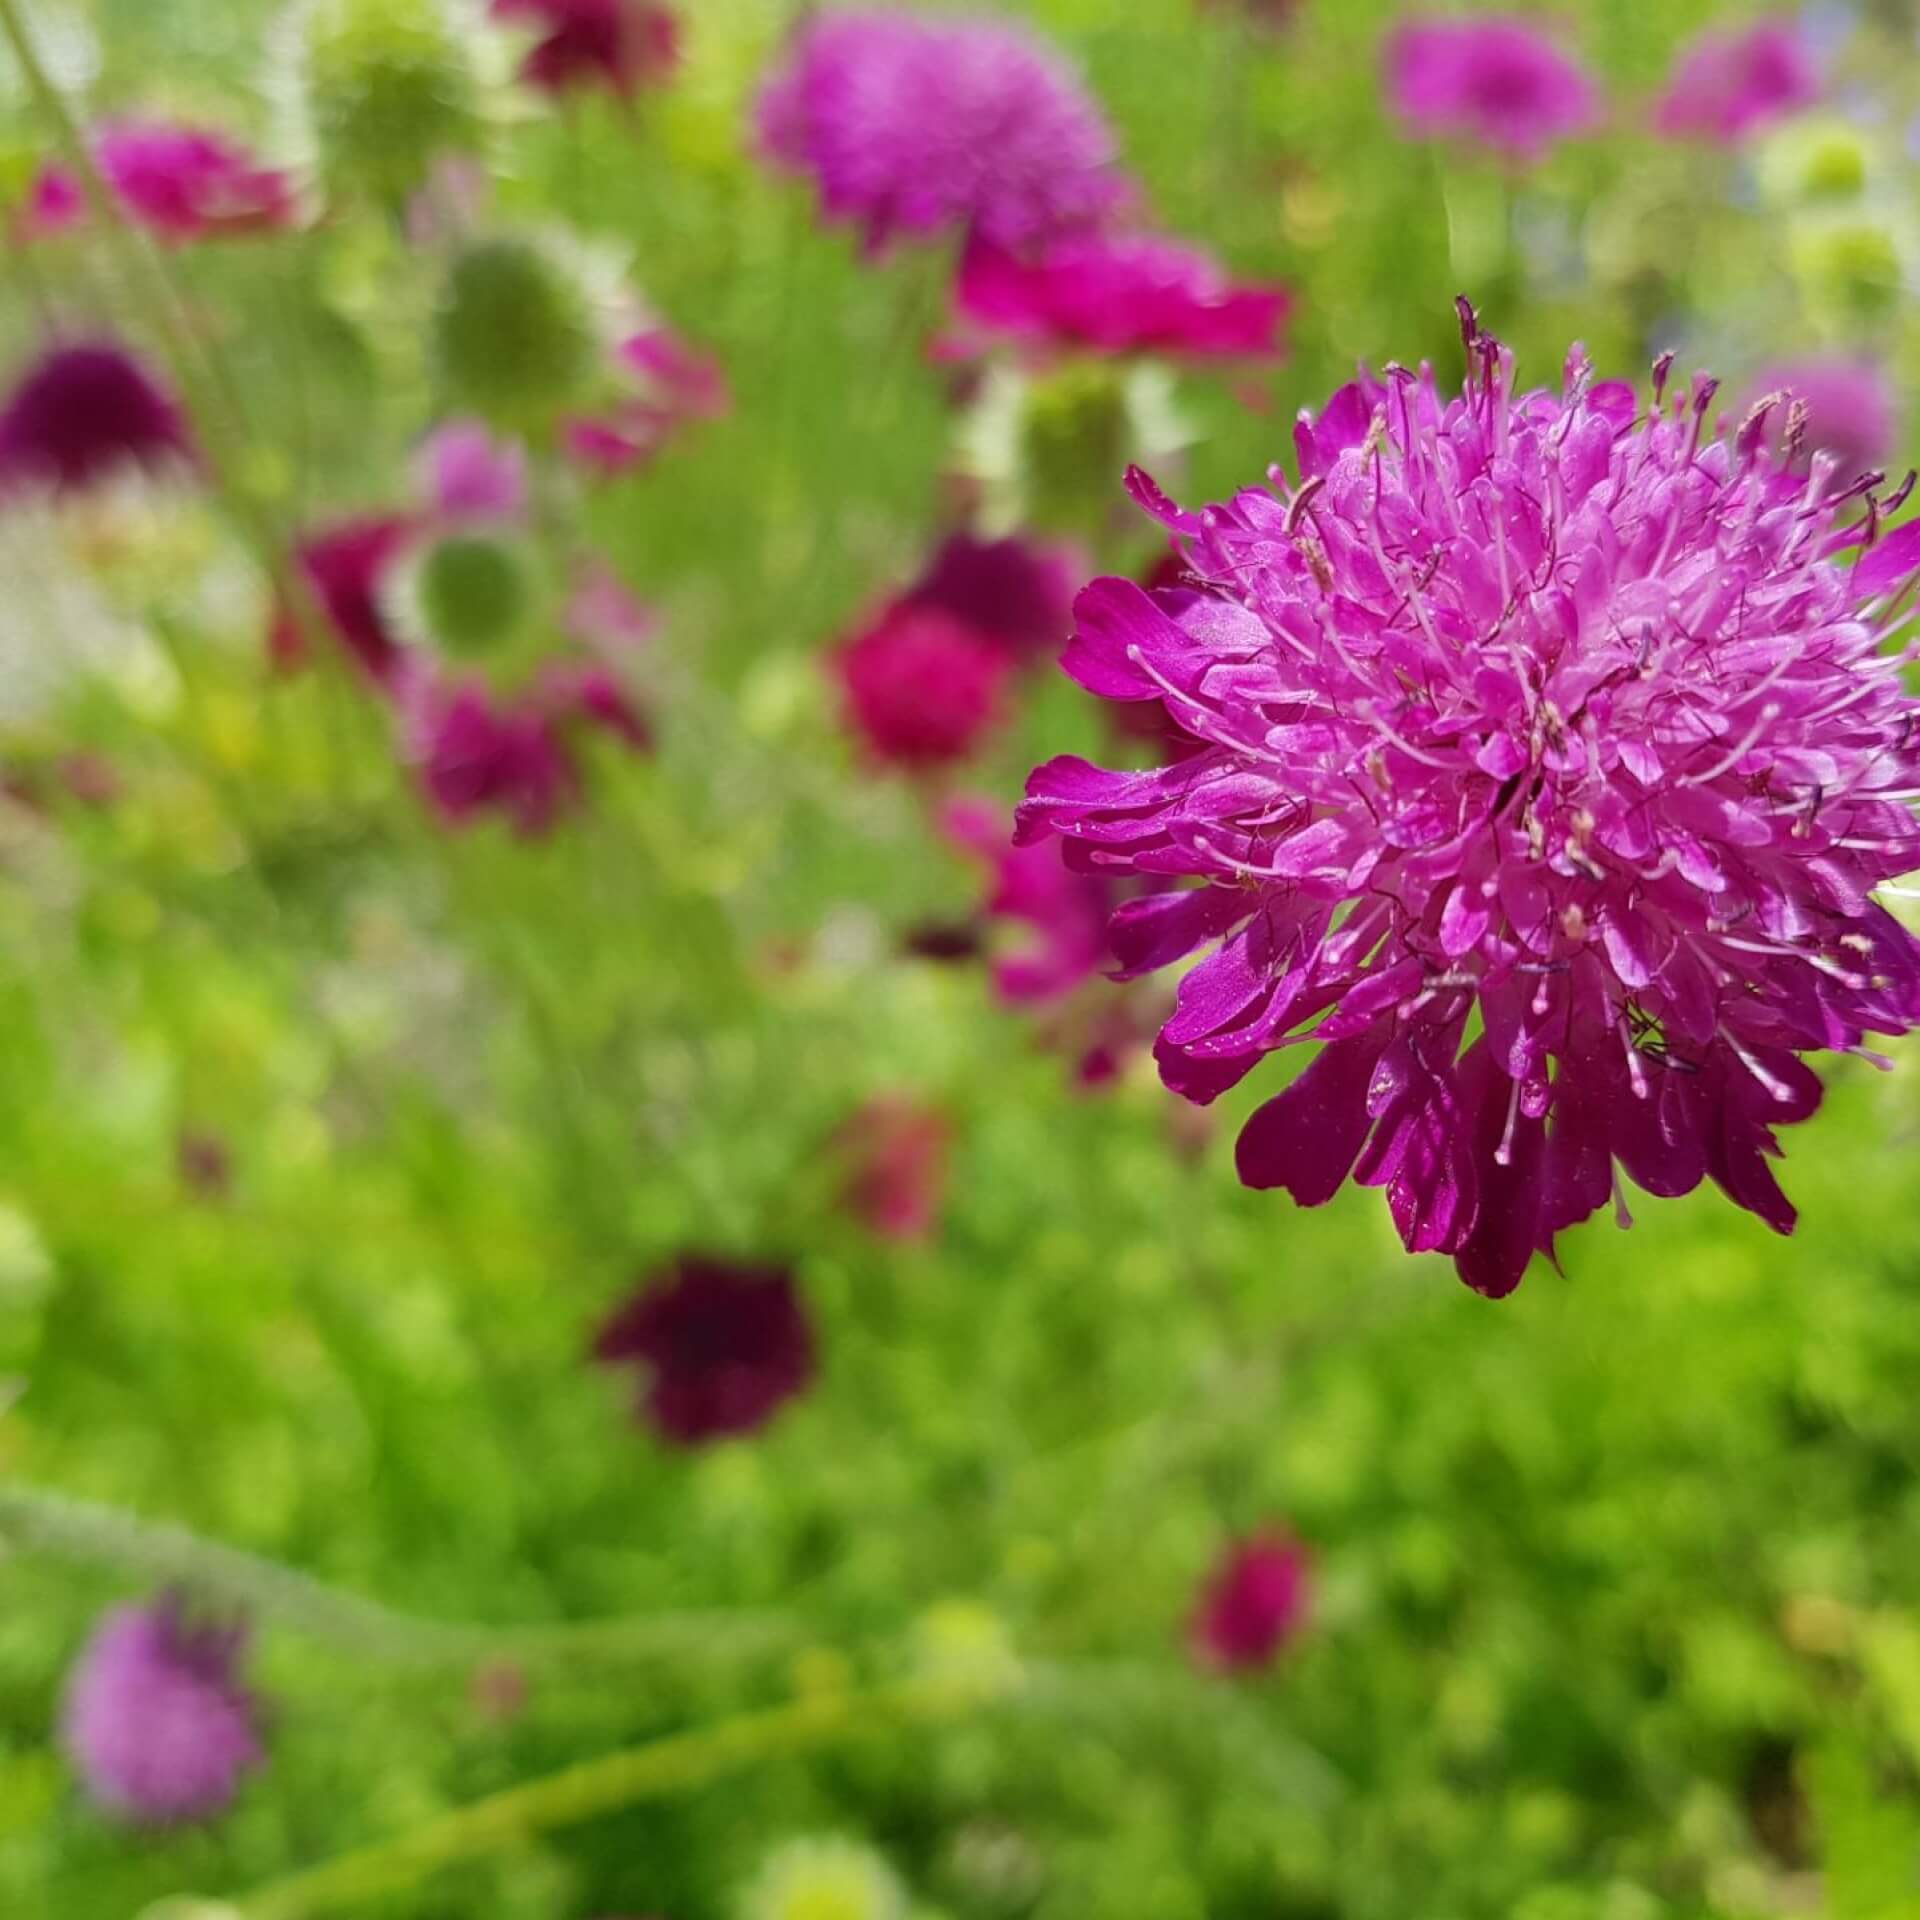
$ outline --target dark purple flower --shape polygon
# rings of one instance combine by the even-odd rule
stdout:
[[[1265,1532],[1229,1548],[1203,1587],[1188,1633],[1195,1659],[1224,1671],[1246,1671],[1266,1666],[1305,1627],[1310,1599],[1310,1564],[1304,1548],[1283,1533]]]
[[[1771,18],[1739,29],[1706,31],[1682,49],[1654,115],[1656,129],[1663,134],[1733,144],[1775,120],[1814,103],[1820,96],[1820,79],[1812,55],[1791,21]]]
[[[1489,15],[1412,21],[1397,28],[1385,43],[1386,78],[1393,106],[1411,134],[1472,139],[1520,162],[1536,162],[1559,140],[1589,130],[1599,117],[1596,90],[1582,69],[1530,25],[1518,19]]]
[[[47,348],[18,378],[0,405],[0,492],[18,488],[77,494],[131,470],[157,471],[190,465],[195,459],[186,422],[176,401],[137,357],[116,344],[96,340]]]
[[[814,1336],[790,1269],[780,1266],[746,1264],[690,1253],[672,1261],[606,1321],[593,1341],[593,1358],[606,1365],[638,1365],[644,1374],[638,1409],[664,1439],[685,1447],[757,1430],[813,1380],[816,1366]]]
[[[938,1224],[952,1131],[945,1114],[908,1096],[889,1094],[870,1099],[849,1117],[834,1136],[834,1148],[845,1169],[839,1196],[846,1209],[878,1238],[899,1242],[925,1240]]]
[[[1221,590],[1183,600],[1110,578],[1082,593],[1066,671],[1104,698],[1158,698],[1203,748],[1167,769],[1111,773],[1069,756],[1037,769],[1019,818],[1023,842],[1058,833],[1081,868],[1197,883],[1123,904],[1109,932],[1125,978],[1212,950],[1186,973],[1157,1050],[1168,1085],[1204,1104],[1283,1046],[1315,1044],[1318,1056],[1240,1135],[1241,1178],[1319,1205],[1352,1177],[1385,1190],[1408,1249],[1450,1253],[1468,1284],[1496,1296],[1616,1192],[1615,1164],[1653,1194],[1682,1194],[1707,1179],[1783,1233],[1795,1216],[1769,1170],[1777,1127],[1810,1117],[1822,1090],[1805,1057],[1920,1025],[1920,945],[1872,895],[1920,862],[1920,827],[1905,801],[1920,780],[1920,705],[1904,691],[1877,603],[1920,571],[1920,522],[1882,538],[1851,573],[1833,557],[1877,528],[1873,474],[1843,487],[1825,456],[1797,475],[1772,454],[1767,411],[1709,434],[1714,382],[1668,399],[1663,361],[1650,412],[1571,353],[1563,390],[1513,394],[1513,361],[1463,306],[1470,374],[1463,394],[1443,402],[1429,370],[1346,391],[1297,432],[1302,479],[1189,514],[1136,474],[1135,496],[1187,545],[1195,572]]]
[[[1080,350],[1113,355],[1156,354],[1202,358],[1271,358],[1282,352],[1279,330],[1292,302],[1287,290],[1277,285],[1236,284],[1204,253],[1149,235],[1086,234],[1059,239],[1037,254],[1019,255],[978,240],[968,248],[955,290],[959,313],[970,328],[1045,350]]]
[[[537,36],[519,68],[524,83],[554,96],[584,87],[600,87],[628,99],[642,86],[656,85],[670,77],[679,59],[679,26],[671,9],[652,0],[492,0],[490,18],[510,26],[525,26]]]
[[[391,570],[419,531],[415,520],[405,515],[375,515],[344,520],[304,540],[294,556],[304,575],[317,614],[324,617],[339,642],[376,682],[391,682],[406,652],[392,631],[382,604],[382,592]],[[284,606],[277,611],[270,637],[271,654],[281,666],[292,667],[304,661],[307,637],[290,609]]]
[[[768,82],[758,103],[761,138],[772,160],[814,178],[826,218],[856,223],[873,250],[903,236],[923,240],[957,229],[1001,246],[1025,247],[1102,219],[1126,197],[1111,130],[1075,74],[1054,51],[1002,21],[862,10],[826,10],[803,21],[785,62]]]
[[[914,772],[947,767],[969,758],[1004,717],[1004,689],[1013,665],[1012,656],[989,636],[941,608],[904,599],[889,604],[873,622],[832,656],[831,666],[841,685],[846,723],[876,760]]]
[[[984,542],[964,533],[950,536],[933,556],[919,580],[902,597],[912,605],[940,609],[1004,646],[1016,658],[1056,657],[1071,633],[1075,582],[1084,568],[1079,552],[1072,547],[1046,544],[1018,537]]]
[[[1828,451],[1840,461],[1840,476],[1847,479],[1884,465],[1899,441],[1900,400],[1884,367],[1873,361],[1826,355],[1776,364],[1755,382],[1755,398],[1777,394],[1784,400],[1773,412],[1784,442],[1790,416],[1801,425],[1791,456],[1801,472],[1815,452]],[[1803,422],[1793,404],[1804,410]]]
[[[151,1605],[121,1607],[104,1616],[69,1676],[62,1710],[61,1743],[94,1801],[108,1812],[139,1823],[160,1824],[206,1819],[226,1810],[245,1776],[265,1761],[254,1704],[236,1671],[247,1637],[242,1629],[192,1626],[176,1601],[165,1599]]]
[[[263,165],[239,143],[216,131],[160,120],[127,119],[102,125],[93,137],[94,160],[106,182],[133,218],[164,242],[178,244],[222,235],[273,230],[291,225],[297,214],[290,176]],[[30,193],[26,228],[31,237],[65,230],[85,217],[85,198],[71,170],[56,164],[44,168]]]
[[[546,834],[579,796],[580,777],[561,731],[544,704],[533,700],[509,701],[495,694],[483,681],[422,674],[411,679],[402,696],[405,749],[431,802],[449,825],[464,825],[489,812],[504,816],[523,837]]]

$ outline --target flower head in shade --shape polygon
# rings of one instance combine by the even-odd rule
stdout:
[[[1813,104],[1820,96],[1820,79],[1811,53],[1792,22],[1772,18],[1742,28],[1704,32],[1682,49],[1669,78],[1667,88],[1655,111],[1655,127],[1665,135],[1734,143],[1777,119]]]
[[[978,240],[967,249],[955,292],[960,316],[970,330],[1044,351],[1075,350],[1111,355],[1154,354],[1198,358],[1270,358],[1281,352],[1280,329],[1292,300],[1278,285],[1236,284],[1204,253],[1154,236],[1091,233],[1058,239],[1037,253],[1017,254]]]
[[[1712,381],[1670,398],[1662,362],[1650,411],[1572,352],[1561,391],[1513,392],[1513,361],[1462,303],[1470,372],[1463,393],[1443,399],[1430,371],[1346,389],[1297,431],[1301,479],[1188,514],[1136,475],[1136,497],[1183,541],[1211,592],[1181,600],[1108,579],[1083,592],[1065,669],[1097,695],[1161,701],[1202,748],[1167,769],[1112,773],[1067,756],[1036,770],[1019,821],[1023,841],[1059,834],[1077,866],[1192,882],[1121,906],[1110,933],[1125,978],[1208,951],[1185,975],[1156,1052],[1169,1085],[1204,1104],[1284,1046],[1317,1046],[1307,1071],[1251,1118],[1238,1143],[1242,1180],[1318,1205],[1353,1178],[1384,1189],[1408,1249],[1449,1253],[1470,1285],[1496,1296],[1616,1192],[1615,1164],[1653,1194],[1682,1194],[1707,1178],[1782,1233],[1795,1219],[1769,1168],[1777,1128],[1813,1114],[1821,1086],[1805,1057],[1920,1024],[1920,944],[1873,898],[1873,888],[1920,863],[1920,829],[1903,796],[1920,782],[1920,710],[1885,657],[1879,599],[1904,582],[1919,530],[1882,538],[1850,572],[1834,556],[1877,528],[1873,474],[1843,485],[1829,457],[1797,475],[1773,456],[1765,410],[1711,434]]]
[[[958,532],[944,541],[904,598],[913,605],[940,609],[994,640],[1020,660],[1058,656],[1072,629],[1072,605],[1081,557],[1075,548],[1017,537],[986,541]]]
[[[254,1704],[237,1672],[247,1635],[240,1629],[195,1626],[186,1620],[177,1602],[167,1599],[147,1605],[121,1607],[103,1617],[69,1677],[62,1709],[61,1742],[94,1801],[109,1812],[140,1823],[162,1824],[211,1818],[229,1806],[245,1776],[264,1763]]]
[[[919,773],[950,766],[970,758],[1004,717],[1006,683],[1013,668],[1013,657],[990,636],[940,607],[899,598],[832,656],[832,669],[840,684],[847,725],[876,761]]]
[[[1310,1567],[1306,1550],[1282,1532],[1260,1533],[1228,1549],[1204,1585],[1188,1631],[1194,1656],[1203,1663],[1225,1671],[1246,1671],[1266,1666],[1304,1627],[1309,1607]]]
[[[1412,135],[1468,138],[1520,162],[1537,162],[1556,141],[1588,130],[1599,116],[1596,92],[1585,72],[1547,38],[1521,20],[1493,15],[1410,21],[1393,31],[1385,45],[1386,76],[1392,105]]]
[[[102,177],[130,215],[162,241],[178,244],[224,235],[272,230],[293,224],[297,203],[289,175],[261,164],[247,149],[221,132],[166,121],[130,119],[102,124],[92,139],[94,157]],[[71,170],[56,164],[45,167],[31,190],[26,227],[31,236],[63,231],[85,217],[85,197]]]
[[[1884,367],[1874,361],[1828,356],[1775,364],[1755,382],[1756,397],[1779,393],[1784,402],[1775,410],[1784,440],[1790,415],[1801,429],[1789,456],[1803,472],[1814,453],[1829,452],[1838,460],[1840,477],[1847,479],[1884,465],[1898,442],[1900,400]]]
[[[519,75],[527,85],[553,96],[584,88],[601,88],[628,99],[641,87],[660,83],[671,75],[679,58],[679,26],[671,9],[652,0],[492,0],[490,18],[509,27],[523,27],[535,36],[522,61]]]
[[[405,648],[393,629],[384,601],[383,585],[418,532],[412,516],[370,515],[340,521],[308,537],[298,547],[294,559],[304,576],[315,615],[320,616],[357,664],[376,681],[390,681],[400,664]],[[283,606],[276,615],[270,641],[273,658],[285,667],[302,662],[309,637],[291,609]]]
[[[636,1365],[644,1375],[638,1409],[664,1439],[691,1447],[758,1429],[812,1381],[816,1367],[814,1334],[790,1269],[780,1266],[746,1264],[690,1253],[668,1264],[603,1324],[593,1343],[593,1357],[607,1365]]]
[[[0,493],[18,489],[75,495],[133,471],[159,471],[191,465],[195,458],[183,410],[151,370],[126,349],[110,341],[84,341],[52,346],[26,367],[0,401]]]
[[[944,1113],[904,1095],[881,1095],[862,1104],[837,1131],[834,1143],[844,1171],[840,1197],[847,1210],[878,1238],[900,1242],[925,1240],[936,1227],[943,1193],[951,1128]]]
[[[874,250],[898,238],[930,239],[958,229],[1000,246],[1022,248],[1100,220],[1127,196],[1114,164],[1115,137],[1077,77],[1056,53],[1014,27],[984,18],[828,9],[803,22],[781,68],[768,81],[758,106],[765,151],[779,164],[814,178],[826,218],[855,223]]]
[[[611,403],[565,422],[561,438],[568,453],[586,470],[606,479],[645,467],[683,425],[724,416],[732,403],[727,381],[718,361],[688,344],[669,328],[655,323],[627,333],[613,350],[613,373],[622,393]]]

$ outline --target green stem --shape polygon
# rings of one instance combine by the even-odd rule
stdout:
[[[276,1882],[234,1903],[239,1920],[301,1920],[414,1886],[442,1868],[522,1845],[533,1836],[678,1792],[697,1790],[756,1764],[802,1755],[872,1731],[955,1719],[987,1702],[980,1687],[922,1679],[888,1686],[805,1697],[589,1760],[488,1797],[392,1839]]]

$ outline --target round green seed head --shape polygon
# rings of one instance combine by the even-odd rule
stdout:
[[[421,556],[415,581],[416,606],[429,637],[448,652],[463,657],[483,655],[501,646],[526,620],[535,594],[526,559],[512,543],[479,533],[455,533],[438,540]]]
[[[454,262],[444,287],[435,327],[435,359],[450,402],[505,428],[538,429],[581,398],[597,362],[597,337],[586,295],[572,276],[539,245],[521,237],[495,237],[471,245]]]

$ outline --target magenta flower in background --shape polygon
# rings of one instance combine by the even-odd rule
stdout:
[[[803,20],[782,64],[764,86],[758,107],[761,143],[773,162],[813,178],[826,219],[854,223],[876,252],[899,238],[931,239],[955,230],[1003,247],[1022,248],[1097,222],[1126,199],[1112,131],[1078,77],[1058,53],[1015,27],[988,18],[829,9]]]
[[[621,657],[646,644],[659,629],[659,615],[631,591],[605,561],[590,558],[579,570],[561,616],[561,627],[569,637],[609,657]]]
[[[693,348],[667,327],[652,326],[627,335],[614,351],[615,373],[629,393],[600,412],[568,421],[562,432],[566,451],[587,470],[608,479],[638,469],[652,460],[680,428],[697,421],[722,417],[731,407],[731,395],[719,361]]]
[[[1383,1188],[1408,1249],[1449,1253],[1469,1285],[1496,1296],[1615,1193],[1615,1163],[1652,1194],[1683,1194],[1707,1178],[1782,1233],[1796,1217],[1769,1170],[1777,1127],[1812,1115],[1821,1087],[1804,1056],[1920,1025],[1920,944],[1873,897],[1873,888],[1920,864],[1920,828],[1904,798],[1920,781],[1920,709],[1881,652],[1876,601],[1920,568],[1920,526],[1900,528],[1849,573],[1833,557],[1878,524],[1827,459],[1798,476],[1772,456],[1765,412],[1715,438],[1711,380],[1639,417],[1634,394],[1570,354],[1562,392],[1512,393],[1513,360],[1467,311],[1466,390],[1443,401],[1429,371],[1343,392],[1297,432],[1302,479],[1189,514],[1136,475],[1134,493],[1223,591],[1183,600],[1110,578],[1083,592],[1066,671],[1104,698],[1158,699],[1203,748],[1166,769],[1115,773],[1066,756],[1035,771],[1019,819],[1025,844],[1058,834],[1081,869],[1196,882],[1123,904],[1110,933],[1125,978],[1210,950],[1186,975],[1156,1051],[1169,1086],[1205,1104],[1283,1046],[1319,1047],[1307,1071],[1250,1119],[1238,1144],[1242,1180],[1319,1205],[1348,1179]]]
[[[192,1626],[173,1598],[146,1605],[119,1607],[103,1617],[68,1678],[61,1716],[61,1744],[95,1803],[112,1814],[147,1825],[208,1819],[229,1807],[243,1779],[265,1762],[255,1705],[237,1671],[247,1638],[243,1629]]]
[[[435,429],[421,448],[417,463],[415,492],[442,522],[465,525],[517,522],[525,517],[529,497],[526,449],[516,441],[497,439],[485,424],[471,420],[453,420]]]
[[[1200,358],[1273,358],[1283,350],[1279,331],[1292,302],[1287,290],[1277,285],[1234,284],[1206,254],[1153,236],[1093,234],[1058,239],[1036,255],[1021,256],[978,240],[967,249],[956,286],[957,309],[969,329],[1045,351],[1076,350],[1107,354],[1159,354]]]
[[[1773,412],[1783,446],[1794,402],[1804,409],[1804,426],[1792,455],[1798,470],[1805,471],[1812,454],[1825,450],[1839,459],[1841,476],[1848,479],[1884,465],[1899,443],[1900,398],[1885,368],[1874,361],[1822,355],[1776,365],[1755,381],[1755,399],[1778,393],[1786,401]]]
[[[1701,138],[1731,145],[1775,120],[1812,104],[1821,96],[1820,78],[1811,52],[1790,19],[1769,19],[1743,28],[1705,31],[1681,50],[1653,118],[1657,131],[1668,136]]]
[[[1228,1549],[1202,1589],[1189,1629],[1189,1642],[1195,1658],[1203,1664],[1225,1671],[1248,1671],[1266,1666],[1304,1629],[1309,1611],[1311,1568],[1305,1549],[1285,1534],[1266,1531]]]
[[[536,36],[519,69],[521,79],[534,89],[557,96],[582,88],[603,88],[623,98],[670,78],[679,60],[679,25],[673,10],[652,0],[492,0],[489,17],[503,25],[525,28]]]
[[[789,1400],[810,1386],[816,1370],[814,1333],[789,1268],[745,1263],[690,1253],[668,1264],[604,1323],[593,1341],[592,1356],[604,1365],[635,1365],[643,1374],[637,1409],[665,1441],[693,1447],[759,1429]]]
[[[159,472],[190,467],[196,460],[184,413],[156,375],[126,349],[109,341],[84,341],[49,347],[19,375],[0,403],[0,494],[17,488],[71,495],[134,471]]]
[[[1013,656],[990,636],[939,607],[901,599],[888,604],[872,622],[831,656],[830,666],[840,685],[845,722],[874,760],[910,771],[925,772],[951,766],[970,758],[1005,717],[1005,689],[1014,665]]]
[[[406,651],[393,632],[383,606],[382,589],[390,570],[419,532],[416,520],[408,515],[373,515],[347,519],[313,534],[300,544],[295,556],[316,605],[337,638],[363,670],[377,682],[391,682]],[[304,662],[307,638],[291,610],[283,605],[276,613],[270,637],[270,654],[282,667],[295,667]]]
[[[293,224],[298,211],[290,175],[263,165],[242,145],[218,131],[159,120],[130,119],[103,124],[93,135],[94,157],[101,174],[130,215],[157,237],[174,245],[224,235],[275,230]],[[85,218],[86,199],[74,174],[61,164],[45,166],[31,190],[25,220],[29,238],[65,231]]]
[[[924,1240],[935,1230],[944,1194],[952,1130],[945,1114],[904,1094],[876,1095],[855,1111],[837,1131],[832,1145],[845,1170],[839,1193],[843,1207],[877,1238],[902,1243]]]
[[[1016,659],[1057,657],[1072,631],[1072,604],[1085,561],[1076,548],[1015,536],[989,542],[959,532],[944,540],[917,581],[902,597],[911,605],[941,609],[1003,646]]]
[[[1492,15],[1410,21],[1394,30],[1383,47],[1390,102],[1411,135],[1473,139],[1519,162],[1536,163],[1557,141],[1589,130],[1598,120],[1598,96],[1585,72],[1550,40],[1520,19]]]

